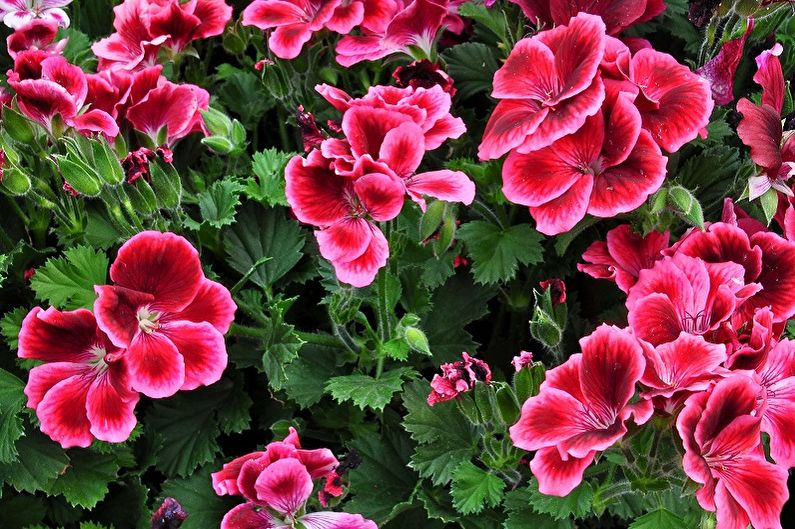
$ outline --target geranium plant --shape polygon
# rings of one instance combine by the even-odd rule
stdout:
[[[4,529],[598,529],[784,529],[793,525],[787,480],[795,459],[795,122],[795,19],[791,2],[668,0],[1,0],[0,163],[0,526]]]

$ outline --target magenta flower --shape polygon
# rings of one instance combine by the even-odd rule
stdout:
[[[297,432],[291,427],[289,436],[283,441],[270,443],[263,452],[255,452],[236,459],[224,465],[221,471],[212,474],[213,487],[218,495],[242,495],[247,501],[227,512],[221,523],[221,529],[274,529],[294,527],[296,522],[306,529],[378,529],[374,523],[357,514],[326,512],[317,512],[300,515],[313,490],[313,480],[336,475],[333,470],[340,464],[328,449],[302,450]]]
[[[70,20],[67,14],[62,8],[70,4],[73,0],[0,0],[0,16],[2,16],[4,24],[11,28],[16,29],[21,27],[33,20],[38,19],[50,21],[55,23],[59,26],[64,28],[69,26]]]
[[[501,68],[495,73],[492,96],[500,100],[488,121],[478,153],[481,160],[496,159],[513,149],[526,153],[546,147],[561,138],[578,130],[589,116],[596,114],[601,107],[605,97],[604,86],[597,71],[605,49],[605,26],[600,17],[580,13],[566,25],[562,25],[518,42]]]
[[[431,382],[431,392],[427,398],[428,405],[433,406],[438,403],[451,400],[474,388],[477,382],[490,383],[492,379],[492,374],[488,364],[481,360],[472,357],[465,351],[462,355],[462,360],[451,363],[445,363],[441,365],[442,375],[435,374]]]
[[[139,399],[138,393],[131,390],[129,372],[124,350],[116,347],[98,327],[92,312],[82,309],[63,313],[53,308],[43,310],[36,306],[24,319],[19,336],[19,357],[45,362],[31,370],[25,392],[28,397],[28,407],[35,409],[41,424],[41,431],[66,448],[75,446],[88,447],[95,438],[110,442],[124,442],[137,423],[133,410]]]
[[[516,356],[512,359],[511,363],[517,373],[524,368],[533,365],[533,353],[526,351],[520,351],[520,354]]]
[[[667,161],[649,132],[641,128],[641,116],[628,94],[620,94],[613,104],[605,105],[591,117],[574,133],[556,140],[545,147],[523,155],[521,147],[510,154],[503,165],[503,192],[511,202],[528,206],[540,232],[551,235],[571,230],[587,213],[599,217],[610,217],[636,209],[654,192],[659,188],[665,178]]]
[[[7,39],[7,51],[12,58],[16,58],[17,54],[23,51],[30,50],[41,50],[54,55],[61,54],[67,43],[67,39],[63,39],[53,43],[58,30],[58,25],[54,22],[49,20],[35,19],[31,21],[15,30]]]
[[[574,16],[581,12],[600,16],[605,22],[607,34],[615,35],[634,24],[648,21],[660,14],[666,9],[663,0],[608,0],[604,1],[580,0],[509,0],[520,6],[526,16],[534,23],[540,23],[548,27],[565,24]]]
[[[761,431],[770,434],[770,452],[773,459],[778,465],[787,468],[795,467],[795,342],[785,339],[777,343],[768,354],[765,363],[756,368],[757,379],[762,389],[762,396],[767,405],[762,414]]]
[[[167,81],[159,82],[157,87],[151,90],[139,101],[127,109],[126,117],[134,129],[144,133],[150,137],[154,145],[160,145],[159,138],[166,137],[166,145],[172,145],[178,140],[195,131],[201,131],[203,124],[201,112],[209,107],[209,92],[195,85],[185,84],[178,85]]]
[[[706,510],[717,513],[717,529],[745,529],[750,523],[755,527],[781,529],[780,513],[788,497],[787,484],[787,469],[766,461],[761,444],[760,427],[764,405],[760,410],[759,388],[748,376],[736,375],[720,381],[708,391],[696,393],[689,398],[677,420],[677,429],[686,449],[683,464],[686,475],[703,486],[695,493],[699,504]]]
[[[583,254],[582,258],[586,263],[577,265],[578,270],[598,279],[605,279],[615,282],[620,289],[626,293],[636,282],[640,271],[652,267],[657,260],[662,259],[662,251],[668,247],[670,233],[653,231],[644,236],[635,233],[630,225],[621,225],[607,232],[606,241],[594,241]]]
[[[114,285],[95,286],[98,297],[93,308],[99,325],[117,347],[124,347],[132,388],[154,398],[171,396],[180,389],[192,389],[218,381],[228,361],[223,335],[231,325],[236,307],[228,290],[220,284],[204,277],[197,252],[185,238],[169,233],[146,231],[138,234],[122,245],[109,272]]]
[[[510,428],[510,436],[515,446],[528,451],[537,451],[530,465],[531,470],[538,480],[540,492],[551,495],[565,496],[581,482],[585,468],[592,462],[596,453],[610,447],[626,433],[625,421],[632,416],[637,424],[644,424],[654,412],[650,401],[640,401],[634,404],[629,403],[635,392],[636,385],[643,374],[645,361],[640,343],[629,331],[603,324],[589,336],[579,340],[583,353],[572,355],[564,364],[549,371],[538,395],[530,398],[524,403],[519,421]]]

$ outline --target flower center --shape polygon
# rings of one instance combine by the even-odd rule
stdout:
[[[710,314],[704,309],[693,315],[686,311],[685,314],[682,318],[681,324],[684,331],[691,334],[703,334],[710,328]]]
[[[160,317],[160,313],[153,311],[152,312],[148,306],[139,308],[137,313],[138,325],[141,331],[149,335],[160,327],[158,320]]]

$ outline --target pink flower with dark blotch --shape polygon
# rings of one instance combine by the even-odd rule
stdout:
[[[403,88],[410,87],[415,88],[430,88],[436,85],[441,86],[444,91],[450,94],[451,98],[455,95],[454,80],[436,64],[426,59],[413,62],[405,66],[399,66],[392,74],[398,87]]]
[[[574,133],[559,139],[544,148],[523,154],[517,149],[508,156],[503,167],[503,192],[511,202],[528,206],[540,232],[552,235],[571,230],[587,213],[599,217],[609,217],[634,210],[645,202],[649,195],[658,190],[665,177],[667,161],[649,132],[642,128],[640,115],[628,94],[621,94],[612,105],[606,105],[590,118]]]
[[[70,20],[67,14],[62,8],[70,4],[73,0],[0,0],[0,15],[3,19],[3,23],[10,28],[17,29],[32,21],[38,19],[53,22],[59,26],[64,28],[69,26]]]
[[[28,397],[28,407],[35,409],[41,424],[41,431],[66,448],[75,446],[88,447],[95,438],[109,442],[124,442],[137,423],[133,410],[139,399],[138,393],[130,389],[129,371],[124,350],[116,347],[97,326],[95,318],[90,311],[83,309],[61,312],[53,308],[43,310],[36,306],[24,319],[19,335],[19,357],[45,362],[31,370],[25,392]]]
[[[66,46],[68,39],[63,39],[53,43],[58,30],[58,26],[56,22],[48,20],[35,19],[15,30],[7,39],[7,51],[12,58],[16,58],[17,54],[23,51],[30,50],[40,50],[55,55],[60,54]]]
[[[490,368],[484,361],[471,357],[468,353],[464,352],[460,361],[440,365],[442,375],[435,374],[430,384],[431,392],[427,398],[428,405],[433,406],[438,403],[451,400],[474,388],[477,382],[490,383],[492,379],[492,374]]]
[[[700,75],[709,81],[715,103],[719,105],[726,105],[734,100],[733,88],[736,71],[742,56],[745,42],[752,31],[754,26],[753,18],[748,18],[747,28],[742,36],[724,43],[717,55],[696,71]]]
[[[756,58],[757,68],[753,80],[762,87],[761,105],[757,106],[745,97],[737,102],[737,109],[743,116],[737,127],[737,133],[743,143],[749,147],[752,160],[761,170],[761,174],[751,177],[749,181],[749,198],[753,200],[773,188],[789,197],[794,194],[786,182],[795,175],[795,135],[784,136],[781,117],[784,101],[785,82],[782,67],[778,57],[783,51],[783,47],[777,43],[772,49],[765,51]]]
[[[583,254],[582,259],[587,262],[576,265],[578,270],[598,279],[605,279],[615,282],[620,289],[626,293],[636,282],[640,271],[652,267],[656,261],[663,258],[662,251],[668,248],[670,234],[666,232],[651,231],[645,236],[635,233],[630,225],[621,225],[607,232],[606,241],[597,241],[591,244]]]
[[[168,397],[180,389],[187,390],[219,381],[227,363],[227,355],[223,336],[232,324],[236,307],[228,290],[220,284],[204,277],[197,252],[186,239],[171,233],[145,231],[134,236],[121,247],[109,271],[114,285],[95,286],[98,297],[93,308],[99,325],[117,347],[124,347],[132,388],[154,398]]]
[[[167,34],[153,35],[148,26],[149,18],[148,9],[150,4],[150,0],[127,0],[113,8],[114,14],[113,26],[116,31],[108,37],[93,44],[91,49],[98,58],[100,70],[113,69],[135,70],[156,64],[159,50],[169,37]]]
[[[766,357],[764,362],[756,368],[756,380],[762,388],[762,397],[766,403],[762,416],[761,430],[769,434],[770,438],[770,453],[775,463],[789,469],[795,466],[795,342],[785,339],[777,343]]]
[[[640,271],[637,283],[629,289],[626,305],[629,312],[628,323],[638,337],[655,345],[673,341],[683,332],[696,335],[708,335],[715,331],[739,309],[748,298],[763,288],[757,283],[745,283],[745,271],[741,265],[733,262],[708,263],[703,260],[679,252],[654,263],[652,268]]]
[[[580,13],[568,23],[519,41],[511,52],[504,65],[495,73],[491,96],[500,100],[488,121],[478,153],[481,160],[497,159],[514,148],[524,154],[549,146],[555,141],[580,129],[587,118],[599,112],[605,97],[604,86],[597,71],[605,49],[605,26],[600,17]]]
[[[766,461],[761,444],[760,429],[765,403],[757,398],[760,392],[759,386],[746,376],[738,374],[720,381],[709,390],[691,395],[677,420],[677,429],[684,444],[685,452],[683,464],[685,472],[691,479],[702,485],[695,495],[702,508],[717,513],[717,529],[743,529],[749,526],[781,529],[780,513],[788,497],[787,484],[787,469]]]
[[[734,262],[743,267],[745,284],[756,283],[762,287],[739,308],[745,321],[750,321],[756,309],[770,306],[774,316],[774,322],[783,322],[795,315],[795,276],[789,272],[795,265],[795,242],[789,241],[772,232],[766,231],[758,231],[750,235],[739,227],[726,223],[721,222],[711,224],[704,230],[693,229],[684,235],[668,252],[696,257],[708,263]]]
[[[632,416],[635,423],[643,425],[651,416],[653,409],[650,401],[643,400],[630,405],[637,383],[643,374],[645,362],[641,345],[629,331],[602,324],[592,335],[580,339],[582,353],[573,355],[562,365],[547,372],[539,394],[530,398],[524,403],[519,421],[510,428],[510,436],[515,446],[528,451],[537,451],[529,467],[538,480],[540,492],[548,495],[565,496],[581,482],[585,468],[591,464],[596,453],[607,449],[623,437],[627,430],[624,422]]]
[[[315,232],[322,256],[332,262],[339,280],[358,287],[370,284],[380,268],[386,264],[389,250],[387,241],[380,229],[374,225],[372,221],[386,221],[395,218],[403,207],[405,188],[400,180],[381,164],[358,164],[355,177],[341,176],[333,170],[328,159],[324,158],[320,151],[315,150],[305,159],[299,156],[292,158],[285,169],[287,198],[297,219],[322,229]]]
[[[543,24],[546,28],[556,25],[566,24],[570,18],[581,12],[599,16],[604,20],[608,35],[615,35],[632,25],[650,20],[663,12],[665,8],[664,0],[608,0],[604,1],[582,0],[509,0],[520,6],[525,15],[534,23]]]
[[[514,357],[511,363],[517,373],[524,368],[533,365],[533,353],[526,351],[520,351],[520,354]]]
[[[201,130],[200,125],[202,123],[201,112],[209,107],[209,93],[205,90],[194,85],[186,84],[177,85],[168,81],[159,82],[157,87],[151,90],[138,102],[126,110],[126,117],[134,129],[144,133],[150,137],[155,145],[159,145],[164,137],[167,145],[172,145],[178,140],[197,130]]]
[[[780,337],[784,326],[783,322],[774,323],[774,315],[769,306],[756,309],[749,321],[746,311],[735,312],[729,320],[729,325],[723,327],[715,338],[716,343],[723,343],[727,345],[728,357],[725,366],[730,369],[741,370],[754,369],[765,364],[769,352]]]
[[[449,0],[413,0],[393,17],[382,33],[370,33],[360,36],[347,35],[338,42],[336,48],[336,60],[342,66],[349,67],[365,60],[377,60],[395,53],[404,53],[412,57],[410,46],[419,49],[427,57],[432,56],[432,47],[447,15]]]
[[[192,0],[185,2],[174,0],[163,1],[159,0],[150,1],[149,10],[149,30],[151,35],[168,35],[168,39],[162,44],[173,53],[179,53],[195,40],[221,35],[232,16],[232,7],[223,0]]]
[[[641,393],[642,398],[664,397],[669,399],[684,392],[688,393],[706,390],[719,377],[729,373],[720,366],[726,361],[726,345],[707,342],[703,337],[682,332],[675,340],[655,347],[645,342],[641,342],[646,360],[646,368],[640,381],[646,388]]]
[[[85,73],[78,67],[68,63],[66,59],[59,55],[50,55],[40,50],[28,50],[17,54],[14,71],[9,74],[8,82],[17,94],[17,103],[21,112],[31,119],[39,123],[51,132],[55,132],[55,117],[59,116],[63,123],[83,133],[102,132],[107,138],[115,137],[119,132],[118,126],[111,116],[101,110],[84,110],[83,106],[87,96],[87,82]]]
[[[293,59],[299,55],[305,43],[309,41],[314,33],[322,29],[331,18],[342,0],[255,0],[243,11],[242,24],[248,26],[254,26],[263,30],[276,28],[269,37],[269,47],[277,57],[284,59]]]
[[[236,459],[224,465],[221,471],[212,474],[213,487],[218,495],[241,495],[248,501],[228,511],[221,523],[221,529],[274,529],[291,526],[297,522],[307,529],[377,529],[374,523],[354,514],[327,512],[316,512],[299,516],[313,490],[313,480],[336,475],[334,470],[340,464],[328,449],[302,450],[296,431],[291,427],[289,436],[283,441],[270,443],[263,452],[255,452]]]

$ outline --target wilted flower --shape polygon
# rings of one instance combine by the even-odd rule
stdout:
[[[462,355],[463,360],[450,363],[441,364],[442,375],[435,374],[430,384],[432,390],[427,399],[428,405],[432,406],[440,402],[451,400],[463,393],[473,389],[477,382],[490,383],[492,376],[490,368],[484,361],[472,357],[465,351]]]

